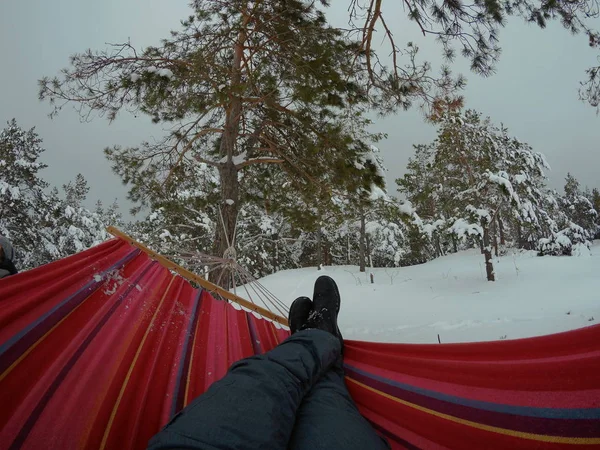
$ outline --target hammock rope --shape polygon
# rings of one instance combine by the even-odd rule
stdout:
[[[142,251],[165,267],[178,273],[185,278],[201,286],[221,298],[238,304],[245,308],[249,309],[268,319],[287,326],[288,309],[286,305],[252,276],[253,275],[234,260],[224,258],[199,252],[195,253],[187,251],[181,254],[174,252],[171,256],[183,259],[189,262],[191,267],[208,267],[208,271],[204,271],[205,275],[220,270],[226,269],[230,272],[232,277],[237,277],[237,282],[233,285],[243,287],[248,296],[247,300],[195,274],[163,256],[156,253],[126,234],[114,227],[108,227],[107,231],[114,236],[125,240]]]
[[[202,270],[206,279],[210,273],[218,273],[217,285],[222,283],[224,275],[230,276],[234,294],[237,295],[237,286],[243,286],[248,299],[255,304],[259,303],[272,313],[287,318],[289,309],[286,305],[263,285],[245,268],[237,262],[237,252],[235,248],[238,221],[236,220],[231,242],[229,238],[229,234],[223,216],[221,208],[219,207],[219,217],[227,246],[222,257],[216,256],[201,252],[190,252],[186,250],[175,250],[168,254],[171,258],[184,260],[193,269],[205,267],[209,270]]]

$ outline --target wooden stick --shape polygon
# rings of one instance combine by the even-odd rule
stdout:
[[[288,320],[281,316],[275,314],[270,311],[236,295],[180,266],[146,247],[146,246],[135,240],[126,234],[114,227],[107,227],[107,232],[114,236],[124,240],[135,247],[139,249],[164,267],[173,271],[189,281],[192,281],[208,291],[216,293],[220,296],[238,304],[249,310],[256,312],[262,316],[288,327]]]

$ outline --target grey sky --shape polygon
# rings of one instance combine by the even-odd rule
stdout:
[[[44,175],[51,184],[62,185],[81,171],[91,185],[90,199],[111,202],[116,196],[123,207],[130,206],[125,200],[126,190],[110,169],[101,150],[110,145],[133,145],[160,134],[160,129],[146,117],[136,118],[124,115],[110,125],[104,119],[96,118],[90,123],[81,123],[76,113],[67,107],[54,121],[47,117],[50,106],[37,100],[37,79],[53,75],[68,64],[69,55],[90,48],[104,48],[106,42],[124,42],[129,38],[136,47],[156,44],[189,13],[187,0],[104,0],[96,2],[77,0],[3,0],[0,4],[0,53],[3,59],[0,74],[0,127],[14,116],[22,127],[36,126],[47,150],[44,160],[49,166]],[[598,55],[588,47],[584,36],[572,36],[555,23],[545,30],[513,21],[499,35],[503,53],[495,75],[486,79],[470,73],[465,61],[457,61],[454,68],[467,74],[466,105],[491,116],[496,123],[503,122],[513,134],[547,156],[551,166],[550,185],[559,189],[568,170],[585,185],[600,187],[600,119],[592,108],[578,101],[577,88],[586,68],[594,63]],[[379,144],[389,171],[389,183],[402,174],[407,161],[412,154],[412,144],[430,142],[435,134],[434,128],[424,122],[419,110],[415,109],[376,121],[375,130],[388,133],[388,139]],[[404,19],[398,2],[388,0],[383,6],[398,43],[416,41],[426,59],[440,63],[440,49],[431,38],[424,39],[413,24]],[[334,23],[343,24],[347,15],[347,0],[335,0],[330,16]]]

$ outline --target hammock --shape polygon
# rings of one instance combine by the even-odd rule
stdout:
[[[0,281],[0,449],[142,449],[163,424],[225,374],[230,364],[241,358],[267,351],[286,338],[288,330],[230,302],[215,300],[207,290],[193,288],[190,283],[124,240],[114,239],[79,254]],[[594,326],[570,332],[530,339],[469,344],[407,345],[346,341],[345,362],[348,386],[363,415],[397,448],[459,448],[494,449],[600,447],[600,326]]]

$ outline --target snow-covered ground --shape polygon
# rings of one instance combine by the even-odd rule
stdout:
[[[316,278],[325,273],[338,282],[342,300],[339,324],[345,338],[381,342],[436,343],[439,333],[442,342],[463,342],[519,338],[554,333],[600,323],[600,241],[595,241],[590,256],[566,257],[537,257],[534,252],[513,253],[494,259],[497,281],[493,283],[486,281],[482,255],[475,249],[440,258],[422,265],[391,269],[373,269],[375,283],[371,285],[367,274],[360,273],[357,266],[326,267],[320,271],[314,268],[283,271],[262,279],[261,283],[288,305],[297,297],[303,295],[312,296],[312,286]]]

